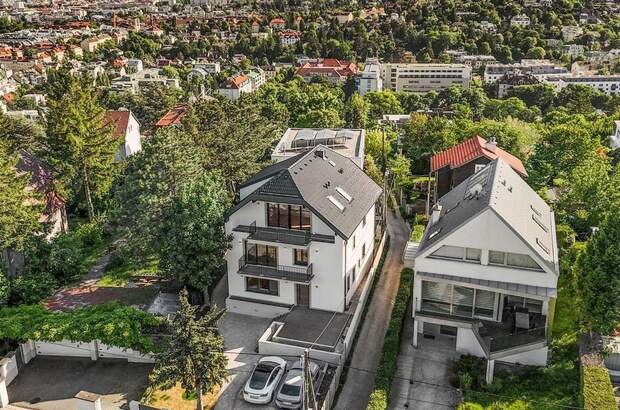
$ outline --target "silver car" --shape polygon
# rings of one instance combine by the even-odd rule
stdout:
[[[276,396],[276,404],[278,408],[285,409],[300,409],[302,404],[303,392],[303,366],[300,359],[291,366],[284,378],[284,381],[280,387]],[[316,362],[309,361],[309,368],[313,382],[316,388],[316,383],[319,373],[319,366]]]

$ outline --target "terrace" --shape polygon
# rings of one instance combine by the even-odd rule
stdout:
[[[238,225],[233,231],[249,233],[248,239],[271,242],[283,243],[293,245],[302,246],[306,246],[312,241],[331,243],[335,243],[335,237],[332,235],[314,234],[309,231],[283,228],[269,227],[260,227],[256,226],[256,220],[249,225]]]
[[[311,262],[308,266],[298,267],[288,266],[273,264],[260,264],[248,261],[244,255],[239,260],[239,269],[238,273],[244,275],[248,275],[276,279],[287,280],[295,282],[309,283],[313,276],[312,267]]]

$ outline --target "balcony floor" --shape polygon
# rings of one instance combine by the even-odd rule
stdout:
[[[273,279],[292,281],[295,282],[308,283],[312,280],[312,275],[304,274],[296,272],[289,272],[275,267],[259,265],[247,264],[239,269],[239,273],[242,274]]]

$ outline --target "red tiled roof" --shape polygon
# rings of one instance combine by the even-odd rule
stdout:
[[[239,74],[232,77],[230,77],[224,81],[224,86],[227,88],[240,88],[243,83],[248,80],[248,77],[244,74]]]
[[[486,148],[487,141],[478,135],[451,148],[441,152],[431,157],[431,172],[434,172],[446,166],[450,166],[452,169],[457,168],[478,158],[483,157],[493,160],[499,157],[505,161],[517,172],[524,176],[528,175],[521,161],[516,157],[496,146],[495,152]]]
[[[348,61],[343,61],[335,59],[326,58],[320,60],[317,62],[308,62],[299,68],[297,70],[295,74],[300,76],[317,75],[328,75],[334,77],[346,77],[355,75],[357,71],[357,67],[355,64]]]
[[[131,112],[126,110],[121,110],[117,111],[106,111],[104,118],[104,127],[114,124],[114,129],[113,133],[114,137],[121,138],[119,137],[125,138],[125,136],[128,124],[130,118]]]
[[[159,119],[155,125],[157,127],[164,127],[172,125],[180,124],[182,119],[187,113],[189,106],[188,104],[178,104],[170,110],[160,119]]]
[[[270,24],[270,26],[276,25],[280,25],[285,24],[285,20],[281,18],[275,18],[271,20],[269,24]]]

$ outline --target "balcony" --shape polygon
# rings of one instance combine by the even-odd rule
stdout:
[[[256,276],[274,279],[284,280],[296,282],[309,283],[313,276],[312,268],[312,264],[310,264],[306,267],[298,267],[278,265],[263,265],[247,261],[244,255],[239,260],[239,274]]]
[[[300,246],[306,246],[312,241],[331,243],[335,243],[335,237],[330,235],[314,234],[308,231],[287,229],[286,228],[264,227],[257,227],[255,221],[249,225],[238,225],[233,231],[249,233],[248,239],[270,242],[274,242]]]

